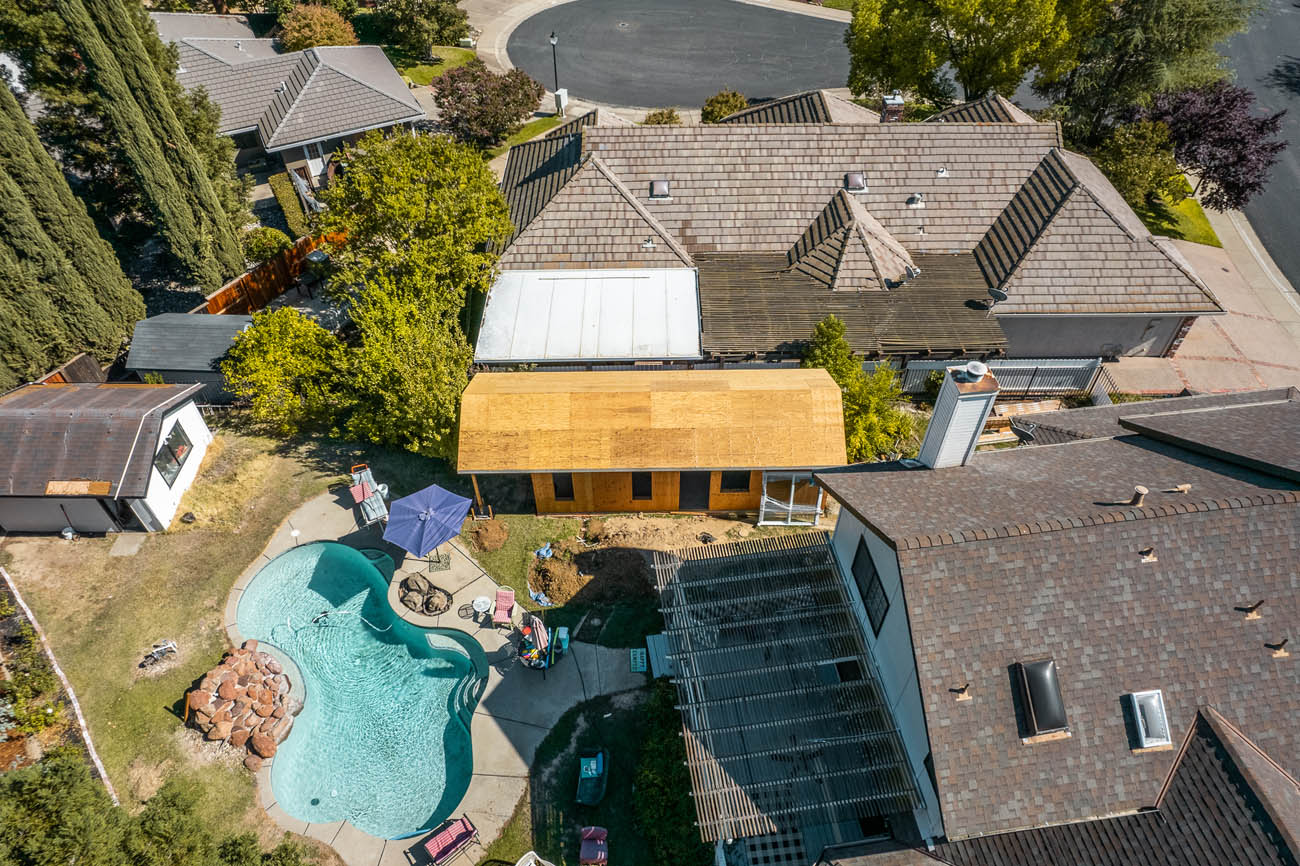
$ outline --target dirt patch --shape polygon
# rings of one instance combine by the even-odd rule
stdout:
[[[703,543],[700,536],[708,536],[720,541],[732,541],[747,538],[759,529],[751,522],[718,518],[709,516],[680,517],[631,515],[606,517],[602,541],[605,545],[653,550],[673,550],[697,546]]]
[[[483,552],[494,552],[503,548],[509,536],[508,527],[504,522],[495,519],[484,521],[474,521],[469,533],[473,539],[476,550]]]
[[[0,772],[20,768],[30,764],[23,737],[0,741]]]
[[[147,800],[159,791],[174,769],[173,761],[167,760],[154,765],[137,759],[128,766],[127,779],[130,791],[135,798],[141,801]]]
[[[228,436],[218,433],[208,447],[199,473],[205,483],[193,485],[183,498],[177,513],[181,515],[192,513],[196,519],[191,523],[176,520],[169,531],[177,533],[217,529],[237,533],[241,531],[249,514],[254,511],[253,500],[276,470],[279,458],[263,449],[250,453],[248,448],[232,447]]]
[[[529,582],[557,604],[565,604],[580,595],[583,603],[596,604],[624,602],[648,597],[652,590],[648,558],[641,550],[618,547],[587,548],[575,541],[567,541],[555,547],[555,554],[549,559],[534,559]]]

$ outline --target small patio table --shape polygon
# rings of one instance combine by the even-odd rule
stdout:
[[[492,609],[493,601],[489,596],[476,596],[471,603],[473,608],[476,613],[481,615],[485,615]]]

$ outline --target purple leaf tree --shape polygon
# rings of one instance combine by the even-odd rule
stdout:
[[[434,79],[433,88],[435,99],[441,112],[440,122],[456,139],[482,147],[491,147],[519,129],[525,120],[535,112],[545,92],[543,86],[521,70],[515,68],[505,75],[497,75],[488,70],[480,59],[452,70]]]
[[[1272,166],[1287,143],[1276,137],[1284,111],[1267,117],[1253,114],[1255,96],[1249,91],[1222,81],[1194,88],[1157,94],[1142,114],[1144,118],[1165,123],[1169,128],[1177,162],[1198,176],[1197,191],[1205,205],[1219,211],[1241,208],[1263,188]]]

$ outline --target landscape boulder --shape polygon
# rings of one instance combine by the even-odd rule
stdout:
[[[271,655],[259,649],[257,640],[248,640],[243,646],[228,653],[215,668],[199,679],[199,687],[190,691],[185,700],[187,723],[198,729],[208,741],[227,743],[237,749],[248,750],[243,764],[253,772],[261,768],[263,760],[271,758],[292,727],[293,717],[303,708],[300,700],[290,697],[291,685],[282,664]]]

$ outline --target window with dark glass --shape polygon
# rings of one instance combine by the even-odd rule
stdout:
[[[552,478],[554,493],[554,499],[557,501],[572,501],[574,497],[573,479],[571,473],[553,473]]]
[[[722,471],[720,481],[720,491],[726,493],[748,493],[751,485],[751,473],[747,471]]]
[[[878,636],[889,607],[889,602],[884,590],[882,582],[864,538],[860,538],[851,569],[856,585],[863,600],[874,635]]]
[[[652,473],[646,472],[636,472],[631,473],[632,479],[632,498],[635,500],[647,500],[653,497]]]
[[[173,427],[163,445],[155,456],[154,465],[168,486],[172,486],[178,476],[192,449],[192,444],[185,433],[181,426],[178,424]]]

